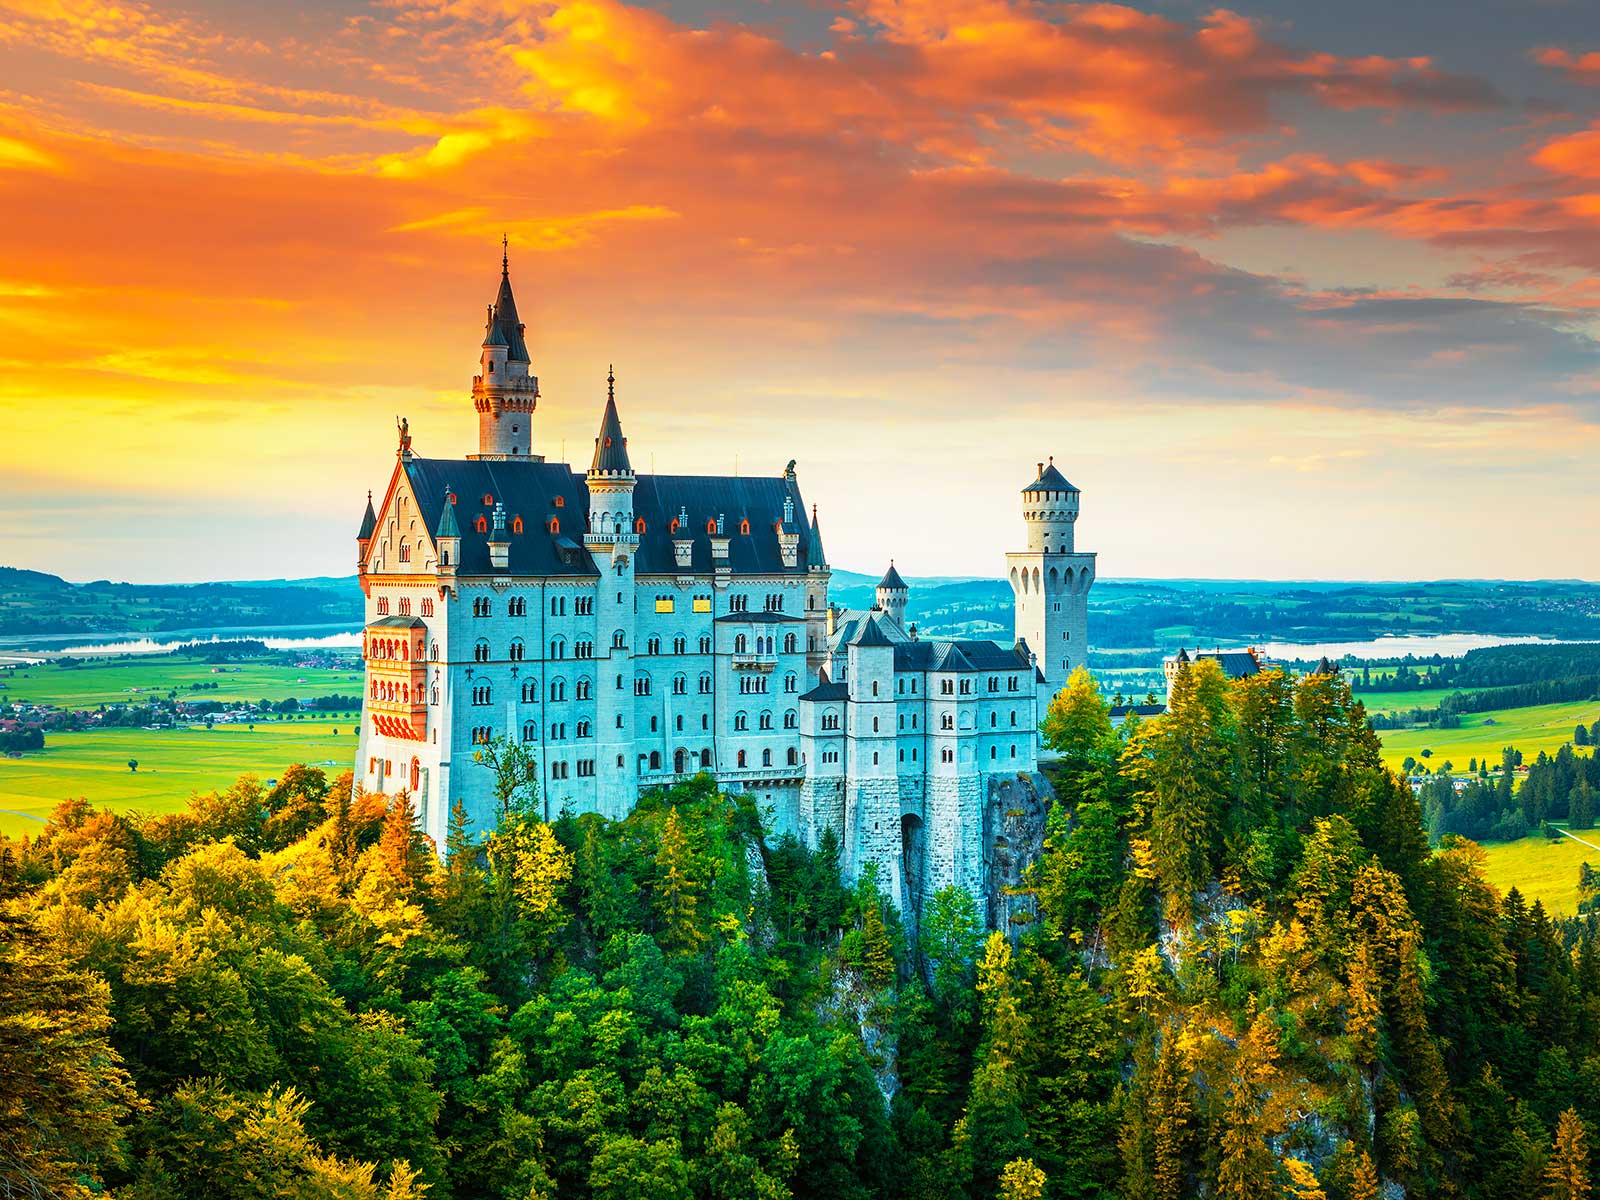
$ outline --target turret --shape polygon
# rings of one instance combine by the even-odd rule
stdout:
[[[896,570],[892,559],[888,569],[878,584],[875,593],[876,606],[899,627],[903,629],[908,596],[908,587]]]
[[[503,251],[501,280],[495,303],[488,308],[485,333],[480,352],[480,373],[474,378],[473,393],[474,405],[479,417],[479,458],[543,458],[532,449],[532,418],[539,396],[537,377],[532,374],[524,327],[519,317],[509,278],[508,255]]]
[[[453,493],[447,484],[441,515],[437,523],[434,540],[438,551],[438,563],[437,572],[442,584],[447,586],[454,581],[455,573],[460,561],[461,536],[454,512],[455,501]]]
[[[372,501],[372,494],[369,489],[366,508],[358,533],[358,573],[364,573],[368,552],[376,526],[376,516]]]
[[[1074,549],[1074,529],[1079,511],[1080,491],[1066,479],[1054,465],[1053,457],[1046,463],[1038,463],[1037,478],[1022,490],[1024,514],[1028,529],[1030,551],[1048,553],[1071,553]]]

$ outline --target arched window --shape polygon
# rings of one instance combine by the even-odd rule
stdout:
[[[770,747],[762,750],[762,767],[770,767],[772,764],[772,753]]]
[[[434,603],[432,598],[424,598],[421,602],[421,615],[425,617],[432,617],[434,614]]]
[[[576,736],[581,739],[592,737],[592,723],[586,720],[577,721],[576,728]]]
[[[556,535],[560,533],[560,527],[559,518],[553,516],[548,523],[548,532],[552,535]]]
[[[411,547],[406,539],[402,539],[399,546],[399,562],[406,563],[410,561],[410,553]]]
[[[557,679],[551,682],[548,689],[548,696],[550,701],[555,702],[565,701],[566,695],[566,686],[564,680]]]
[[[735,637],[735,653],[744,654],[747,649],[747,642],[746,635],[740,634]]]
[[[659,751],[651,751],[649,757],[649,769],[653,771],[659,771],[661,768],[661,755]]]
[[[699,677],[698,684],[698,690],[700,694],[710,694],[713,687],[712,675],[703,672]]]
[[[673,639],[673,653],[679,655],[686,653],[686,639],[682,636],[678,636]]]
[[[796,712],[792,710],[785,713],[784,724],[784,729],[794,729],[798,727],[798,717]]]
[[[553,507],[560,508],[564,507],[564,497],[558,494],[553,501]]]
[[[672,685],[672,693],[675,695],[685,695],[687,692],[687,679],[685,675],[681,674],[677,674],[673,676]]]
[[[797,636],[793,633],[789,633],[785,635],[784,644],[784,653],[795,653],[798,647]]]
[[[739,750],[737,756],[737,765],[740,769],[747,767],[747,752],[744,750]]]
[[[487,519],[481,515],[476,518],[474,525],[475,531],[480,534],[488,532],[488,524]]]
[[[786,693],[794,693],[797,689],[797,677],[792,673],[785,675],[785,687],[784,689]]]
[[[646,531],[646,522],[644,518],[640,517],[635,520],[634,527],[635,534],[644,534]]]
[[[586,677],[582,677],[576,683],[574,689],[574,699],[583,700],[591,699],[591,680]]]
[[[522,684],[521,689],[521,698],[523,703],[536,703],[538,700],[538,686],[536,681],[527,681]]]
[[[612,639],[612,647],[618,649],[625,647],[625,631],[618,629],[613,632]]]
[[[759,728],[762,730],[770,730],[772,727],[772,714],[768,711],[763,711],[759,717]]]
[[[716,523],[715,519],[708,519],[706,525],[706,534],[716,534]]]
[[[551,640],[549,657],[552,659],[563,659],[565,656],[565,640],[559,637]]]
[[[388,615],[389,611],[389,603],[388,599],[384,597],[380,597],[377,601],[377,611],[379,615]]]
[[[739,531],[741,535],[749,535],[750,531],[750,522],[746,519],[741,519]]]
[[[489,644],[486,640],[480,639],[475,643],[474,650],[474,661],[479,662],[489,662],[490,652]]]
[[[748,718],[746,713],[741,711],[735,714],[734,723],[734,727],[736,731],[745,731],[748,727]]]
[[[522,728],[522,739],[525,743],[537,740],[537,727],[536,722],[525,722]]]

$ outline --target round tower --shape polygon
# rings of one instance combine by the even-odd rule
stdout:
[[[480,354],[480,372],[473,380],[473,399],[479,422],[479,459],[526,458],[541,460],[542,456],[533,453],[532,417],[539,397],[538,378],[532,374],[524,327],[519,318],[509,279],[508,257],[503,251],[502,276],[496,301],[488,310],[487,326]]]
[[[1023,490],[1022,498],[1030,551],[1048,554],[1072,553],[1074,549],[1074,530],[1079,511],[1080,491],[1062,476],[1050,457],[1048,463],[1040,462],[1037,467],[1037,479]]]
[[[875,605],[903,631],[905,625],[905,615],[908,598],[908,587],[896,570],[893,559],[885,575],[875,589]]]
[[[1085,664],[1088,655],[1087,600],[1095,575],[1095,555],[1075,550],[1074,534],[1081,492],[1057,470],[1052,460],[1038,464],[1035,479],[1022,489],[1021,496],[1029,548],[1007,554],[1008,576],[1015,595],[1015,636],[1034,656],[1037,668],[1043,678],[1041,704],[1062,687],[1074,666]]]

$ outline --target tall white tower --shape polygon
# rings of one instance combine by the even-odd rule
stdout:
[[[1055,467],[1052,460],[1038,464],[1037,478],[1022,490],[1023,512],[1028,531],[1028,550],[1007,554],[1008,577],[1015,595],[1015,630],[1017,639],[1026,641],[1045,680],[1043,690],[1047,699],[1062,688],[1072,668],[1087,661],[1087,598],[1095,577],[1095,554],[1075,551],[1074,530],[1079,511],[1080,492]]]
[[[525,327],[520,321],[509,280],[508,257],[503,251],[502,276],[496,301],[490,308],[480,359],[480,372],[473,381],[473,398],[479,421],[479,459],[526,458],[542,461],[542,455],[532,453],[532,418],[539,398],[538,379],[533,375],[525,339]]]
[[[608,398],[586,483],[589,501],[589,529],[583,540],[599,573],[595,601],[596,657],[606,659],[595,690],[598,805],[601,814],[616,820],[626,815],[636,796],[638,774],[633,750],[635,713],[633,651],[635,632],[634,555],[639,539],[634,523],[633,496],[636,480],[629,460],[614,397],[614,373],[608,371]]]

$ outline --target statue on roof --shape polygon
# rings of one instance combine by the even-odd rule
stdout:
[[[411,450],[411,438],[408,421],[404,416],[397,418],[397,423],[399,442],[399,451],[404,454]]]

